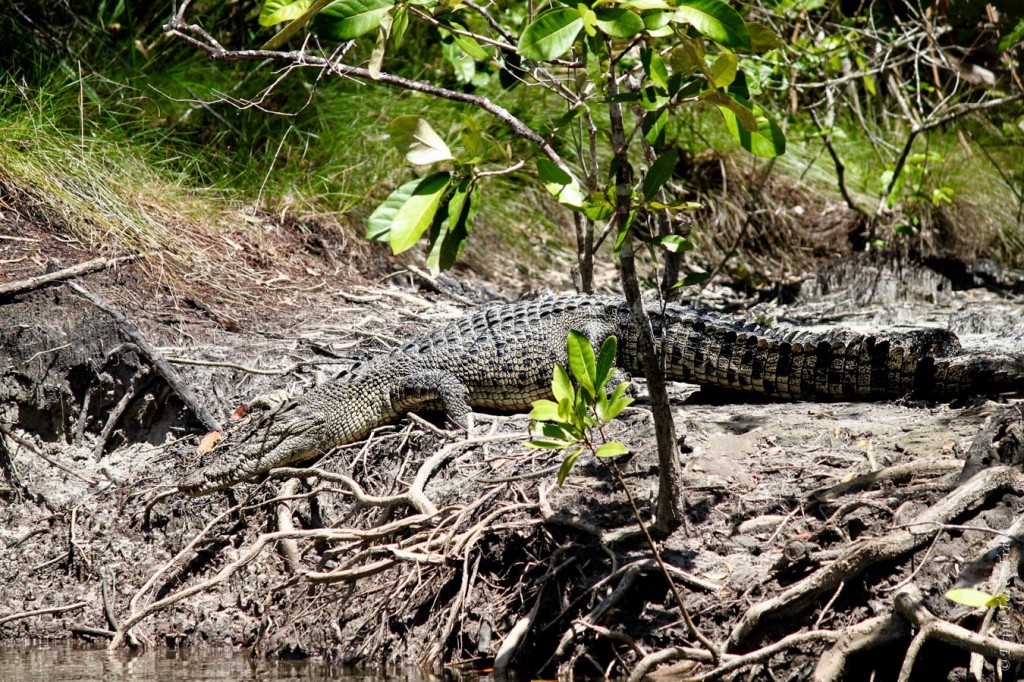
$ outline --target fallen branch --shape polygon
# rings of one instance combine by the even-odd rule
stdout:
[[[15,613],[0,618],[0,626],[10,622],[40,615],[44,615],[65,612],[87,607],[89,602],[81,601],[70,605],[46,608]]]
[[[131,255],[114,258],[108,258],[100,257],[59,270],[41,275],[17,281],[0,284],[0,298],[37,289],[50,284],[66,280],[86,274],[112,267],[117,264],[138,259],[138,255]]]
[[[962,469],[962,462],[954,459],[934,459],[930,460],[916,460],[859,475],[851,479],[827,488],[812,492],[813,498],[819,501],[826,501],[835,499],[852,491],[859,490],[879,482],[887,482],[900,481],[919,475],[938,475],[945,474]]]

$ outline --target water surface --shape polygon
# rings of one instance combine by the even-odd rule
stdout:
[[[426,678],[414,672],[404,675],[376,675],[347,669],[318,661],[294,660],[276,661],[260,659],[254,660],[245,652],[230,650],[153,649],[137,654],[119,652],[110,654],[102,647],[64,643],[32,643],[34,644],[0,646],[0,682],[175,682],[256,681],[263,682],[341,680],[348,682],[423,682]]]

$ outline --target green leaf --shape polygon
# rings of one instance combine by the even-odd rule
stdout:
[[[667,67],[663,59],[652,48],[641,48],[641,61],[646,75],[654,84],[664,89],[668,90],[668,81],[669,75]]]
[[[393,143],[409,162],[415,165],[424,165],[452,159],[452,154],[446,144],[423,117],[412,115],[394,117],[390,125],[390,135]]]
[[[954,189],[947,186],[932,189],[931,200],[933,206],[938,206],[942,203],[953,204]]]
[[[479,61],[484,61],[489,59],[489,54],[479,43],[475,38],[457,33],[451,33],[456,44],[469,56],[473,59]],[[468,32],[462,25],[452,22],[451,27],[458,30]]]
[[[563,449],[574,444],[573,442],[565,441],[555,441],[543,439],[533,439],[524,443],[528,447],[538,449]]]
[[[599,446],[595,452],[595,456],[601,458],[614,457],[624,455],[629,453],[628,448],[623,444],[617,441],[610,441]]]
[[[660,247],[669,252],[673,253],[686,252],[694,249],[694,244],[686,238],[679,235],[664,235],[650,239],[647,243]]]
[[[730,52],[724,52],[715,60],[710,69],[714,82],[715,87],[720,88],[730,85],[736,78],[738,62],[736,55]]]
[[[591,8],[584,4],[581,3],[577,5],[577,9],[583,22],[583,27],[588,36],[593,37],[597,36],[597,15]]]
[[[622,412],[620,411],[634,402],[634,397],[621,397],[615,401],[610,399],[605,412],[605,418],[608,422],[614,419]]]
[[[558,405],[556,402],[545,399],[534,400],[532,404],[533,407],[529,415],[529,418],[536,421],[559,421]]]
[[[663,138],[664,129],[669,119],[669,111],[666,109],[645,112],[642,124],[642,129],[645,140],[652,145],[658,147]]]
[[[565,427],[560,424],[547,422],[539,424],[539,433],[547,439],[554,441],[560,441],[572,443],[576,441],[573,434],[568,433]]]
[[[595,10],[597,27],[606,35],[616,38],[628,39],[642,32],[645,28],[644,22],[639,15],[627,9],[615,7],[602,6]]]
[[[625,392],[630,387],[630,382],[624,381],[618,384],[613,391],[609,399],[610,401],[614,402],[618,400],[623,399]],[[630,397],[629,400],[633,400]]]
[[[556,401],[561,405],[565,401],[571,403],[574,401],[575,395],[571,382],[565,368],[560,365],[556,365],[553,372],[552,391]]]
[[[678,153],[674,148],[660,155],[654,162],[653,162],[644,179],[642,189],[644,197],[648,200],[652,199],[666,182],[671,178],[678,158]]]
[[[651,210],[669,210],[674,212],[685,211],[692,211],[701,209],[704,206],[699,202],[684,202],[676,204],[666,204],[662,202],[653,201],[646,203]]]
[[[516,52],[523,57],[536,61],[544,61],[560,57],[569,51],[583,26],[583,20],[576,9],[568,8],[556,8],[542,13],[522,31]]]
[[[426,177],[416,182],[408,194],[403,191],[413,183],[407,183],[394,192],[370,217],[368,235],[371,238],[389,241],[394,254],[401,253],[414,245],[431,224],[440,203],[451,182],[451,174],[447,172],[439,172]],[[388,218],[389,213],[390,218],[385,227],[384,223]]]
[[[751,44],[751,48],[754,53],[763,53],[781,47],[782,43],[777,34],[769,27],[763,24],[752,22],[747,22],[746,25],[750,38]]]
[[[642,12],[653,10],[665,10],[670,9],[672,5],[664,0],[628,0],[619,4],[620,6],[633,9]]]
[[[441,217],[440,222],[435,217],[436,233],[432,235],[431,249],[426,263],[433,273],[451,268],[462,252],[478,205],[478,194],[473,192],[474,184],[472,178],[463,178],[452,193],[444,207],[444,216],[440,210],[437,215]]]
[[[562,204],[575,209],[579,209],[583,206],[585,199],[579,184],[575,178],[546,158],[538,158],[537,165],[539,178],[551,194]]]
[[[476,74],[476,63],[457,43],[451,33],[444,29],[438,29],[441,36],[440,44],[445,60],[451,65],[457,81],[464,84],[471,82]]]
[[[368,220],[368,224],[366,238],[371,240],[386,241],[390,232],[392,222],[399,209],[409,199],[421,180],[416,179],[402,185],[393,191],[373,212]]]
[[[597,395],[604,397],[605,386],[612,375],[617,351],[617,339],[614,335],[610,335],[604,341],[601,346],[598,356],[596,367],[595,386]]]
[[[376,29],[384,16],[395,5],[394,0],[337,0],[326,6],[316,17],[312,29],[321,37],[337,40],[347,40],[355,38]]]
[[[946,592],[944,596],[951,601],[967,606],[984,608],[995,607],[1002,607],[1008,605],[1008,596],[1004,594],[997,595],[993,595],[983,591],[971,588],[955,588]]]
[[[603,193],[595,192],[588,196],[586,202],[581,206],[581,211],[585,216],[594,221],[606,220],[612,216],[614,212],[614,206],[608,198]]]
[[[557,482],[560,488],[563,485],[571,469],[583,451],[582,446],[568,455],[563,461],[557,475]]]
[[[403,4],[397,7],[394,12],[393,21],[391,32],[391,47],[397,50],[400,46],[409,22],[408,13],[408,5]]]
[[[728,98],[733,104],[718,105],[730,133],[742,147],[756,156],[767,158],[779,156],[785,153],[786,143],[784,134],[774,121],[767,116],[761,107],[742,98],[718,92]],[[747,113],[740,114],[743,110],[753,117],[756,128],[752,129],[747,118]]]
[[[629,388],[630,384],[627,380],[618,384],[608,400],[608,405],[605,410],[604,418],[608,421],[610,421],[619,415],[623,409],[634,402],[634,398],[623,394]]]
[[[332,0],[313,0],[305,11],[293,19],[260,48],[268,51],[278,49],[282,46],[304,27],[308,21],[319,13]]]
[[[648,86],[641,89],[639,93],[639,103],[641,107],[650,110],[659,110],[666,106],[669,102],[669,97],[667,93],[664,89],[654,86]]]
[[[261,9],[257,22],[262,26],[271,26],[301,17],[312,4],[314,0],[266,0]]]
[[[1001,52],[1006,51],[1024,39],[1024,19],[1019,19],[1014,29],[1006,33],[1000,40],[998,44],[998,48]]]
[[[389,13],[384,15],[378,29],[378,36],[370,58],[367,67],[371,77],[375,80],[379,79],[383,66],[383,62],[388,44],[394,19],[393,15]]]
[[[569,365],[579,385],[587,390],[592,397],[595,393],[596,373],[596,366],[593,348],[585,335],[572,329],[569,333],[567,342]]]
[[[751,41],[748,29],[741,16],[728,5],[720,0],[682,0],[673,17],[675,21],[688,24],[707,37],[723,46],[732,49],[751,50]]]
[[[642,11],[641,18],[650,36],[657,37],[662,37],[672,34],[672,29],[668,25],[674,13],[665,9],[652,9],[654,10]]]

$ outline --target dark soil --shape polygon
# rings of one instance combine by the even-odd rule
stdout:
[[[922,622],[911,623],[915,605],[951,623],[1017,645],[1022,639],[1019,541],[1024,505],[1021,416],[1011,403],[972,398],[950,405],[916,403],[740,404],[718,402],[677,386],[675,413],[685,466],[687,527],[657,541],[690,615],[723,655],[717,668],[689,630],[613,473],[597,462],[580,462],[563,488],[554,484],[559,454],[525,449],[528,420],[523,415],[479,415],[469,436],[410,419],[326,456],[306,472],[288,472],[196,500],[175,492],[176,481],[203,461],[195,446],[205,427],[118,322],[62,284],[0,299],[0,622],[0,639],[84,637],[132,645],[251,647],[259,655],[320,656],[345,662],[481,669],[506,665],[529,673],[628,676],[664,663],[699,676],[765,679],[895,679]],[[229,424],[236,407],[264,395],[300,392],[366,353],[381,352],[400,340],[460,314],[467,298],[488,298],[480,289],[401,275],[376,285],[315,286],[297,276],[268,295],[268,306],[224,306],[217,315],[151,283],[140,265],[77,280],[124,312],[220,422]],[[882,286],[859,298],[864,285],[835,274],[807,287],[798,303],[771,311],[780,320],[873,327],[939,323],[961,333],[965,344],[1024,348],[1021,302],[974,290],[954,293],[942,278],[919,277],[916,287]],[[641,400],[609,433],[635,453],[621,470],[643,518],[649,519],[657,480],[652,422]],[[965,679],[971,664],[966,643],[934,636],[916,657],[912,679]],[[987,612],[949,602],[942,595],[956,585],[1009,596],[1009,607]],[[1001,664],[1005,680],[1021,673],[1016,650],[973,663],[987,680]],[[419,477],[425,502],[409,498]]]

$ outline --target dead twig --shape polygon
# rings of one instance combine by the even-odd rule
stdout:
[[[0,618],[0,625],[19,620],[35,616],[59,613],[85,608],[89,603],[85,601],[81,601],[70,605],[44,608],[35,610],[14,613]]]
[[[293,478],[286,481],[280,488],[279,497],[284,499],[278,502],[276,509],[277,526],[279,531],[286,532],[295,530],[292,518],[292,507],[290,498],[295,495],[299,483],[298,479]],[[279,544],[280,549],[290,573],[295,575],[301,572],[301,555],[294,538],[283,539]]]
[[[0,298],[29,291],[40,288],[49,284],[55,283],[108,268],[120,263],[136,260],[140,256],[133,255],[111,258],[99,257],[63,269],[22,280],[0,284]]]
[[[859,475],[849,480],[830,487],[813,492],[811,496],[818,501],[829,501],[851,492],[882,482],[892,482],[899,481],[922,475],[939,475],[946,474],[962,469],[963,464],[960,460],[946,459],[935,459],[931,460],[916,460]]]

